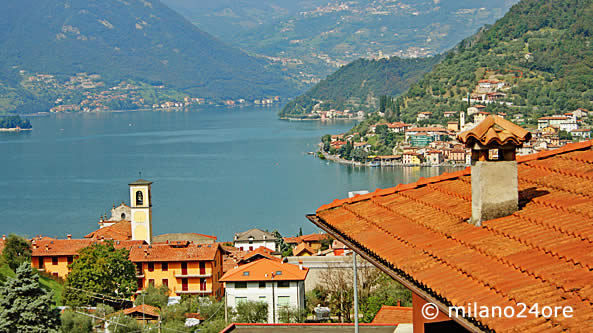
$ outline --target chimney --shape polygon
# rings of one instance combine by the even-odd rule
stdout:
[[[71,234],[67,234],[67,239],[70,240],[72,239],[72,235]]]
[[[457,139],[471,149],[472,158],[471,175],[472,201],[472,216],[470,222],[479,227],[485,221],[510,215],[518,210],[518,187],[516,150],[532,138],[530,132],[498,116],[489,116],[473,128],[458,135]]]
[[[298,263],[299,265],[299,269],[302,270],[303,270],[303,261],[299,261]]]
[[[2,240],[6,240],[6,236],[4,233],[2,236]]]

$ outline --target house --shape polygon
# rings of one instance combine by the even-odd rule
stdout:
[[[412,316],[413,314],[413,307],[402,307],[398,301],[398,306],[393,306],[383,305],[377,313],[372,321],[373,324],[394,324],[396,325],[407,324],[411,325],[413,320]]]
[[[460,130],[458,121],[450,121],[448,122],[447,123],[447,128],[449,131],[458,132]]]
[[[418,133],[409,136],[409,143],[414,147],[425,147],[435,140],[436,140],[434,135],[431,135],[427,133]]]
[[[69,265],[73,263],[74,259],[78,256],[81,250],[95,243],[101,243],[105,240],[81,239],[72,239],[69,234],[67,239],[33,239],[31,243],[31,260],[32,266],[42,272],[64,279],[66,278],[70,271]],[[112,242],[116,249],[125,248],[129,250],[134,247],[141,246],[145,242],[142,240],[125,240],[121,241],[117,240]]]
[[[589,110],[583,108],[579,108],[572,112],[573,117],[580,118],[587,117],[590,112]]]
[[[421,112],[417,114],[417,122],[421,122],[419,121],[430,119],[432,112]]]
[[[445,118],[447,118],[454,117],[457,113],[457,111],[446,111],[443,113]]]
[[[309,247],[315,252],[321,249],[323,241],[329,238],[328,234],[322,233],[315,233],[313,234],[305,235],[294,237],[288,237],[284,238],[284,242],[289,245],[294,249],[301,243],[305,243]]]
[[[472,168],[422,179],[415,182],[323,205],[307,218],[412,291],[414,332],[440,331],[467,332],[493,331],[550,332],[556,331],[589,332],[593,318],[591,304],[593,233],[593,180],[586,174],[593,162],[593,141],[573,143],[558,149],[516,158],[515,149],[532,138],[529,132],[503,119],[491,116],[472,130],[458,134],[458,139],[472,149]],[[528,311],[537,305],[558,309],[555,319],[541,312],[523,317],[507,318],[499,312],[518,313],[524,304]],[[430,302],[434,308],[429,317],[423,317],[421,311]],[[489,160],[489,149],[499,149],[499,160]]]
[[[576,117],[572,116],[568,116],[554,115],[555,116],[550,116],[538,118],[538,129],[540,130],[546,127],[550,126],[559,128],[559,130],[569,132],[578,128]]]
[[[144,325],[150,323],[158,323],[160,316],[160,309],[156,307],[146,304],[142,304],[121,311],[124,315],[129,316],[135,319],[140,323]]]
[[[234,246],[239,249],[243,251],[251,251],[261,246],[267,247],[273,251],[276,251],[276,237],[271,233],[255,228],[244,232],[236,233],[234,236]]]
[[[316,254],[316,251],[305,243],[303,242],[297,245],[293,250],[293,256],[312,256]]]
[[[422,162],[421,157],[422,155],[418,153],[412,152],[405,152],[402,156],[402,161],[404,165],[420,165]]]
[[[585,139],[590,139],[591,137],[591,129],[576,129],[574,130],[573,130],[569,133],[574,137],[579,137]]]
[[[309,270],[301,265],[294,265],[267,259],[262,259],[240,266],[229,271],[219,281],[224,282],[226,294],[226,306],[234,308],[241,302],[246,301],[258,301],[268,303],[268,323],[277,323],[279,311],[283,308],[298,308],[303,309],[305,305],[305,286],[304,282]]]
[[[280,255],[276,256],[271,250],[263,246],[249,252],[237,261],[238,265],[246,264],[251,262],[265,258],[267,259],[279,261],[281,260]]]
[[[451,149],[453,150],[449,151],[449,161],[450,161],[458,163],[465,163],[465,150],[463,149]]]
[[[484,120],[485,119],[490,115],[490,113],[483,111],[479,111],[478,113],[474,114],[474,118],[473,119],[475,124],[477,124]]]
[[[395,133],[401,133],[405,132],[405,130],[412,127],[412,125],[401,122],[394,122],[392,123],[388,123],[387,126],[389,131]]]
[[[131,248],[129,258],[136,266],[139,291],[150,285],[157,286],[166,285],[171,292],[170,296],[192,295],[211,296],[220,299],[223,294],[222,285],[219,281],[222,275],[223,263],[221,250],[219,244],[194,244],[187,241],[179,241],[175,242],[164,243],[136,246]]]
[[[481,111],[485,110],[486,108],[486,106],[478,104],[472,106],[467,109],[467,115],[470,116]]]
[[[425,152],[424,157],[425,161],[430,165],[434,166],[438,166],[444,162],[444,157],[442,151],[438,150],[430,150]]]
[[[351,253],[351,250],[343,243],[337,240],[333,240],[331,247],[334,256],[343,256],[348,254]]]

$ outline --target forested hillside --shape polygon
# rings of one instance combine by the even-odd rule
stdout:
[[[286,80],[283,74],[268,67],[267,61],[249,56],[237,48],[230,47],[209,34],[199,29],[181,16],[158,1],[132,0],[125,1],[53,0],[40,1],[26,0],[4,0],[0,12],[0,99],[5,101],[0,106],[17,108],[28,103],[54,103],[47,91],[24,89],[22,82],[31,75],[42,74],[54,75],[59,84],[77,73],[98,74],[107,85],[116,84],[123,80],[131,80],[155,86],[164,86],[198,97],[241,98],[295,94],[294,86]]]
[[[363,110],[374,109],[377,105],[380,96],[385,95],[395,96],[400,94],[432,68],[440,59],[440,57],[434,57],[410,59],[404,59],[396,57],[390,59],[372,60],[360,59],[345,66],[316,85],[306,93],[296,98],[287,104],[279,114],[284,117],[300,117],[309,113],[315,108],[323,110],[335,109],[342,110],[346,109]]]
[[[480,80],[495,80],[507,83],[503,97],[488,105],[488,110],[513,114],[521,113],[533,121],[541,116],[561,113],[579,108],[593,109],[593,45],[591,45],[593,34],[593,1],[567,0],[524,0],[511,8],[509,12],[492,26],[484,29],[474,36],[465,40],[445,55],[443,61],[398,99],[399,110],[394,110],[386,115],[389,119],[401,119],[405,121],[414,121],[418,112],[433,111],[433,121],[438,121],[444,111],[464,110],[469,104],[462,100],[475,90]]]

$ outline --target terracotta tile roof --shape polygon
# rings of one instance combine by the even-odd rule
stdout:
[[[473,323],[498,332],[589,331],[593,321],[593,178],[593,141],[566,145],[556,150],[518,157],[519,210],[512,215],[484,222],[480,228],[466,222],[471,216],[471,188],[470,169],[428,178],[421,178],[417,182],[337,201],[319,208],[316,215],[307,216],[314,223],[348,245],[383,269],[408,287],[445,306],[459,306],[474,302],[487,306],[517,306],[518,301],[524,303],[529,307],[537,303],[541,306],[571,306],[574,310],[574,318],[547,318],[530,316],[511,320],[500,318],[470,318],[464,323]]]
[[[372,322],[374,324],[393,324],[412,323],[412,316],[413,312],[411,307],[391,306],[383,305],[379,311],[375,316]]]
[[[271,260],[280,261],[281,261],[281,259],[272,255],[273,251],[269,249],[266,247],[261,246],[256,249],[247,253],[241,258],[240,257],[239,263],[244,263],[259,259],[260,258],[266,258]]]
[[[218,238],[215,236],[208,235],[197,233],[169,233],[165,234],[158,235],[153,237],[153,241],[156,242],[177,241],[182,240],[187,241],[191,241],[196,243],[200,243],[215,242]]]
[[[298,256],[304,252],[307,252],[312,255],[316,253],[313,249],[304,242],[298,244],[294,250],[293,253],[293,255]]]
[[[60,240],[54,239],[56,240],[35,240],[32,244],[32,253],[31,255],[35,257],[40,256],[73,256],[77,255],[80,250],[89,246],[93,243],[93,240],[87,239],[73,239],[67,240],[62,239]]]
[[[156,307],[146,304],[142,304],[144,305],[138,305],[134,307],[122,310],[123,314],[127,315],[134,314],[138,314],[142,315],[143,314],[154,317],[159,317],[160,311],[160,309]]]
[[[101,243],[102,241],[87,239],[47,239],[45,240],[35,240],[32,244],[32,256],[73,256],[78,255],[79,251],[95,243]],[[114,248],[119,249],[124,248],[129,250],[134,247],[140,246],[145,243],[141,240],[132,241],[131,239],[126,241],[113,241]]]
[[[448,132],[449,130],[445,128],[441,127],[417,127],[413,128],[410,128],[405,131],[407,132]]]
[[[1,254],[5,246],[5,241],[4,239],[0,239],[0,254]]]
[[[310,269],[307,268],[300,269],[298,265],[294,265],[280,262],[268,259],[261,259],[235,268],[227,272],[219,281],[223,282],[244,281],[304,281]]]
[[[122,220],[110,226],[104,227],[94,231],[86,235],[85,238],[93,239],[120,240],[132,240],[131,222],[129,221]]]
[[[484,146],[494,143],[501,145],[511,143],[518,146],[531,139],[531,133],[517,125],[501,117],[492,115],[485,118],[484,120],[474,127],[457,135],[457,139],[468,146],[472,145],[477,142]]]
[[[219,244],[196,244],[190,243],[186,245],[177,244],[176,241],[168,244],[164,243],[158,243],[150,245],[144,245],[132,247],[130,251],[129,259],[134,262],[157,262],[190,261],[203,261],[214,260],[217,252],[219,249]]]
[[[300,243],[304,241],[309,242],[320,242],[324,239],[330,237],[325,233],[315,233],[313,234],[305,235],[294,237],[288,237],[284,238],[284,242],[288,244],[296,244]]]

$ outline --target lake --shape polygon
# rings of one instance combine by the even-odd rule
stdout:
[[[34,128],[32,132],[0,133],[0,234],[15,233],[30,237],[38,234],[63,238],[69,233],[76,237],[81,237],[97,228],[100,215],[108,213],[113,205],[129,201],[128,184],[140,177],[152,181],[153,217],[153,233],[192,232],[214,235],[220,240],[232,240],[233,234],[254,227],[271,230],[278,229],[284,236],[292,236],[298,233],[300,227],[307,233],[318,231],[304,216],[315,211],[321,205],[347,196],[348,191],[384,188],[414,181],[420,177],[434,176],[449,170],[442,168],[400,167],[388,168],[369,168],[348,166],[320,160],[306,152],[315,151],[321,135],[342,133],[352,127],[353,121],[336,121],[331,123],[282,121],[277,118],[278,108],[249,107],[245,108],[206,108],[198,110],[170,112],[157,111],[69,114],[62,114],[30,118]]]

